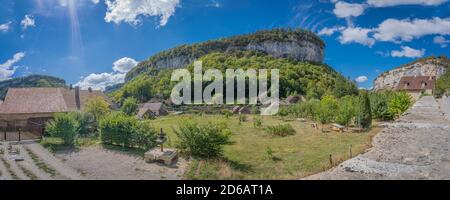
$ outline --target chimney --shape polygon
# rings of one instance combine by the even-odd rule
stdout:
[[[77,86],[75,88],[75,100],[78,111],[79,110],[81,109],[80,94],[80,88],[81,87]]]
[[[91,87],[89,87],[88,90],[90,93],[93,91]]]

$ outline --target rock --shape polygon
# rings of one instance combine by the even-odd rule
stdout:
[[[374,91],[385,90],[391,90],[396,88],[398,84],[402,77],[407,76],[435,76],[438,78],[445,73],[446,69],[447,69],[450,62],[448,58],[444,57],[432,57],[430,58],[422,59],[414,62],[394,69],[383,73],[379,77],[375,79],[374,84]]]

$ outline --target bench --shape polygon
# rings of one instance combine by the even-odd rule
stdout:
[[[341,132],[340,133],[344,132],[345,127],[341,125],[337,124],[332,124],[332,130],[337,132]]]

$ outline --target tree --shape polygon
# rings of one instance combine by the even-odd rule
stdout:
[[[370,128],[372,124],[372,116],[371,112],[370,101],[369,96],[367,91],[361,91],[361,93],[359,97],[359,106],[357,114],[356,121],[359,126],[363,128]]]
[[[355,115],[356,112],[355,107],[355,102],[356,102],[353,96],[344,96],[346,97],[342,97],[339,101],[339,104],[336,118],[336,122],[345,126],[348,127],[352,119]]]
[[[73,116],[73,115],[66,113],[57,113],[59,114],[55,114],[54,119],[49,121],[46,125],[46,131],[52,136],[61,138],[63,141],[64,145],[73,145],[76,137],[77,132],[79,125],[78,123]]]
[[[84,112],[85,111],[87,113],[92,114],[97,122],[103,117],[110,112],[109,105],[103,98],[99,97],[94,97],[96,98],[92,98],[86,103]]]
[[[412,103],[411,98],[406,92],[396,92],[398,93],[394,93],[388,102],[388,109],[389,113],[397,118],[403,113],[410,107]]]
[[[71,112],[73,113],[69,113],[78,123],[77,133],[80,135],[85,136],[91,133],[91,131],[95,131],[97,126],[97,123],[93,115],[89,113],[77,112]]]
[[[335,97],[331,95],[325,95],[320,102],[319,105],[317,109],[316,118],[322,125],[322,132],[323,130],[323,125],[327,123],[329,123],[335,119],[338,106],[338,105],[337,101]]]
[[[435,94],[436,97],[441,97],[446,94],[447,96],[450,92],[450,65],[449,67],[444,75],[443,75],[436,81]]]
[[[135,98],[131,97],[130,97],[126,99],[125,100],[123,104],[121,109],[123,113],[124,113],[129,116],[132,116],[136,114],[138,110],[138,102]]]

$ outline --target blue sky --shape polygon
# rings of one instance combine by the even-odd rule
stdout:
[[[101,89],[108,85],[123,81],[124,74],[139,61],[143,60],[160,51],[180,45],[279,27],[306,28],[318,33],[327,44],[325,62],[351,79],[357,79],[360,87],[370,88],[374,79],[379,73],[423,56],[438,55],[449,55],[450,35],[450,0],[342,0],[184,0],[1,0],[0,13],[0,80],[32,74],[46,74],[64,78],[68,83]]]

